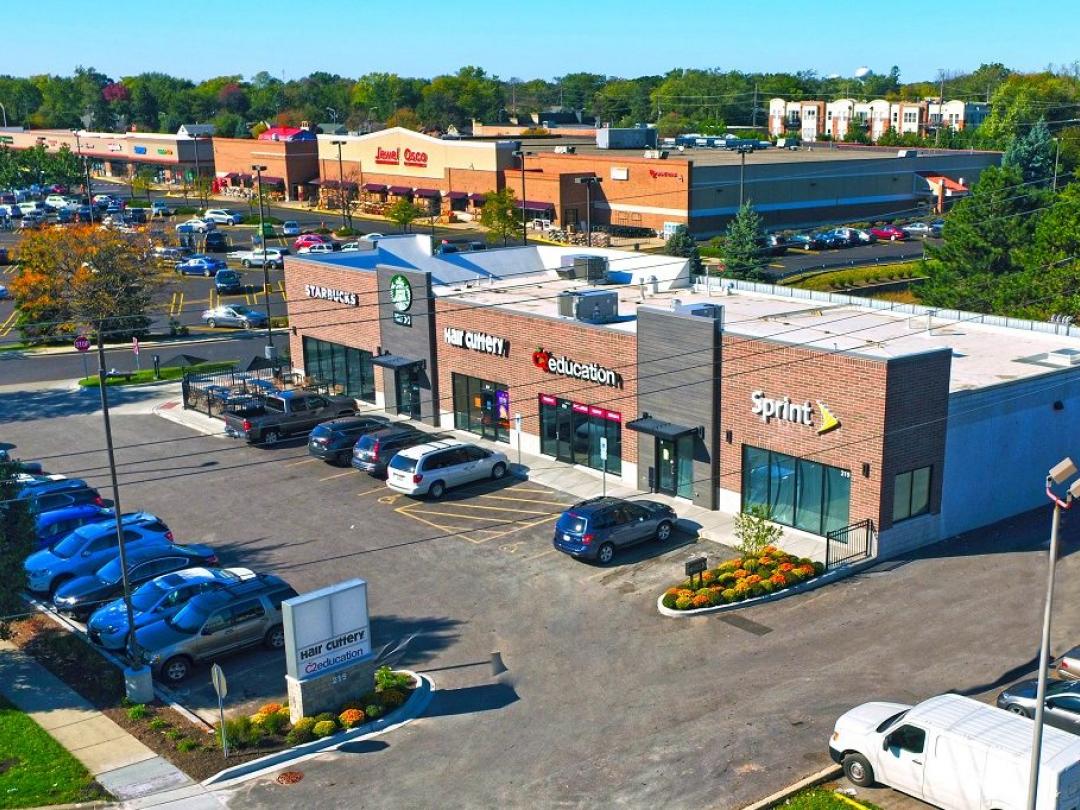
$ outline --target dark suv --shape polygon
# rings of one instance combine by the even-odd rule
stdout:
[[[677,516],[671,507],[660,502],[641,500],[630,501],[612,497],[598,497],[575,504],[561,514],[555,526],[553,544],[556,549],[578,558],[594,560],[602,564],[608,564],[613,560],[617,549],[621,549],[653,539],[663,542],[670,539]]]
[[[81,479],[37,479],[22,486],[16,498],[28,504],[30,513],[35,515],[65,507],[85,504],[106,505],[98,491]]]
[[[318,425],[309,433],[308,448],[309,454],[328,463],[344,466],[348,464],[354,444],[365,434],[387,427],[388,418],[380,416],[352,416],[329,420]]]
[[[155,675],[170,683],[178,683],[189,675],[194,665],[261,644],[273,650],[283,649],[285,642],[281,610],[281,602],[299,594],[279,577],[265,575],[257,578],[196,595],[176,614],[137,629],[135,635],[135,648],[143,662],[150,665]]]
[[[362,436],[353,447],[351,464],[355,468],[378,477],[385,477],[387,466],[391,458],[402,449],[433,440],[440,437],[419,430],[409,425],[401,425],[380,429]]]

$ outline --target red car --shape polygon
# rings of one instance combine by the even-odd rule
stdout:
[[[68,189],[65,185],[61,184],[53,184],[47,189],[50,193],[63,195],[68,193]]]
[[[298,252],[302,248],[317,244],[329,244],[330,240],[326,237],[320,234],[314,233],[301,234],[294,242],[293,249]]]
[[[892,241],[901,241],[907,239],[907,233],[897,226],[891,225],[882,225],[870,228],[870,233],[879,240]]]

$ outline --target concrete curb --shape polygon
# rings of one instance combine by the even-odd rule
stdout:
[[[816,786],[841,776],[843,772],[842,766],[831,765],[752,804],[746,806],[741,810],[767,810],[778,805],[795,794],[805,789]]]
[[[851,576],[881,561],[875,559],[869,559],[825,573],[811,580],[779,592],[728,604],[682,611],[667,608],[662,604],[663,592],[657,598],[657,610],[661,615],[674,618],[699,616],[725,612],[775,601],[791,596],[808,592]]]
[[[406,670],[397,670],[412,676],[419,684],[405,704],[384,717],[354,729],[259,758],[220,772],[201,782],[204,787],[230,787],[277,769],[283,765],[302,762],[327,751],[333,751],[345,744],[375,737],[410,723],[424,712],[431,701],[435,688],[434,683],[429,676]]]

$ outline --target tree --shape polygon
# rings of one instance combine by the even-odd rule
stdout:
[[[26,501],[17,499],[18,490],[14,478],[22,470],[16,462],[0,462],[0,638],[7,639],[10,635],[10,619],[6,618],[26,612],[26,604],[21,597],[27,585],[23,563],[34,549],[36,540],[35,523]]]
[[[724,272],[735,278],[755,280],[764,280],[767,261],[763,249],[765,234],[763,220],[756,212],[748,200],[739,209],[728,227],[725,241],[721,249],[721,256],[724,266]]]
[[[700,274],[702,270],[700,254],[697,244],[687,229],[685,225],[680,225],[666,242],[663,253],[670,256],[676,256],[690,259],[690,269],[692,274]]]
[[[739,513],[735,515],[733,532],[737,542],[737,549],[743,556],[758,556],[766,546],[777,546],[781,540],[783,533],[783,528],[771,521],[771,513],[768,507],[761,505],[755,505],[750,507],[748,511]]]
[[[487,241],[494,242],[501,238],[504,246],[507,244],[508,238],[520,232],[522,224],[520,202],[516,200],[511,189],[505,188],[500,191],[490,191],[485,196],[485,202],[481,212],[480,221],[481,225],[488,229],[486,236]]]
[[[419,207],[406,197],[401,197],[386,210],[385,214],[389,219],[400,227],[403,233],[407,233],[412,222],[424,215],[424,210]]]
[[[99,229],[78,228],[32,232],[20,244],[20,266],[10,284],[10,291],[20,311],[19,326],[26,341],[38,341],[70,337],[87,326],[97,330],[99,324],[106,336],[117,339],[145,335],[151,320],[145,314],[151,302],[152,267],[143,260],[141,248],[127,235]]]
[[[387,117],[385,122],[387,127],[400,127],[418,132],[422,127],[422,123],[415,111],[409,108],[401,108],[395,110]]]
[[[1021,173],[1025,183],[1042,182],[1047,184],[1051,182],[1054,167],[1055,145],[1049,129],[1044,118],[1040,118],[1038,122],[1023,136],[1015,138],[1010,142],[1004,154],[1003,165],[1017,168]]]

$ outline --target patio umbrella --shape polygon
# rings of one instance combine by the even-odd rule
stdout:
[[[199,365],[208,362],[206,359],[187,354],[179,354],[162,363],[160,367],[175,367],[182,368]]]
[[[253,371],[276,368],[280,365],[279,363],[268,359],[262,356],[255,355],[244,368],[244,371]]]

